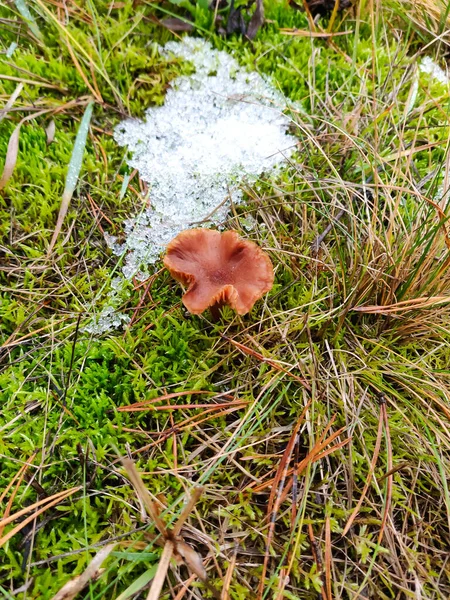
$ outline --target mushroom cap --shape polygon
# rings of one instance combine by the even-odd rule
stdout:
[[[164,263],[173,277],[189,288],[182,299],[187,310],[194,314],[200,314],[210,306],[228,304],[240,315],[248,313],[256,301],[272,288],[274,277],[272,264],[268,255],[254,243],[243,239],[234,231],[219,232],[215,230],[201,229],[190,229],[182,232],[168,244]]]

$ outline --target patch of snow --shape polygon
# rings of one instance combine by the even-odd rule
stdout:
[[[448,85],[450,81],[448,74],[428,56],[425,56],[420,63],[419,66],[420,71],[429,74],[437,80],[442,83]]]
[[[99,314],[95,316],[87,325],[83,327],[82,331],[91,334],[100,335],[113,329],[117,329],[131,320],[129,316],[118,311],[118,309],[130,295],[126,285],[126,280],[121,276],[116,276],[111,281],[111,290],[108,295],[108,299],[106,305]]]
[[[85,326],[82,331],[96,335],[100,335],[109,331],[120,327],[124,324],[130,322],[130,316],[116,312],[116,309],[110,305],[103,309],[99,316]]]
[[[159,51],[166,57],[176,56],[191,63],[195,69],[193,74],[176,78],[167,92],[164,105],[147,109],[144,120],[130,119],[119,124],[114,131],[115,140],[130,151],[129,167],[139,171],[139,177],[149,185],[149,207],[124,222],[125,241],[120,244],[117,237],[105,234],[105,241],[115,254],[124,257],[121,275],[112,280],[110,293],[105,307],[83,330],[97,336],[131,321],[128,316],[117,311],[129,294],[129,279],[145,280],[167,243],[184,229],[197,226],[221,225],[227,216],[231,202],[238,204],[242,199],[241,182],[253,183],[263,172],[273,170],[295,151],[297,139],[287,133],[291,120],[282,112],[288,105],[286,98],[258,73],[245,70],[226,52],[216,50],[205,40],[186,37],[178,42],[170,42]],[[240,217],[241,225],[248,231],[256,225],[252,216]],[[129,174],[124,180],[120,194],[122,199],[129,181]]]
[[[286,132],[291,120],[282,113],[287,103],[286,98],[258,73],[244,70],[229,53],[215,50],[207,40],[185,37],[181,42],[169,42],[160,52],[167,57],[176,56],[192,63],[195,73],[175,79],[167,93],[164,106],[148,108],[144,121],[134,119],[126,120],[116,127],[114,135],[117,142],[131,151],[129,166],[139,171],[140,178],[149,184],[150,208],[125,222],[125,244],[111,244],[116,255],[126,254],[123,270],[125,278],[146,279],[150,266],[157,260],[167,243],[181,231],[190,227],[220,224],[226,217],[231,201],[238,204],[242,199],[242,193],[238,187],[239,180],[254,181],[264,171],[273,169],[295,150],[297,139]]]

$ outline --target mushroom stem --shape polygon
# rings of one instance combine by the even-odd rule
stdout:
[[[220,309],[225,305],[221,302],[216,302],[216,303],[210,306],[211,321],[215,323],[219,321],[221,316],[221,311]]]

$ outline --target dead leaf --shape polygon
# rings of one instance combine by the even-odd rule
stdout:
[[[66,583],[51,600],[71,600],[91,581],[98,579],[104,570],[99,568],[117,544],[113,543],[102,548],[94,557],[83,573]]]
[[[191,32],[195,29],[192,23],[182,19],[175,17],[168,17],[160,21],[160,22],[164,27],[171,31],[178,32]]]
[[[234,7],[234,0],[232,0],[231,3],[226,27],[226,31],[227,35],[231,35],[235,33],[245,35],[246,31],[246,24],[242,12],[243,8],[242,6]]]
[[[247,32],[247,36],[250,40],[254,39],[259,29],[264,23],[264,11],[263,0],[256,0],[256,7],[248,26]]]
[[[202,558],[193,548],[183,541],[179,540],[176,544],[176,553],[182,558],[184,562],[187,566],[200,580],[205,581],[207,580],[207,575],[206,571],[204,567]]]

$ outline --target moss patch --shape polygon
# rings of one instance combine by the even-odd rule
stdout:
[[[220,591],[237,542],[236,563],[229,588],[230,598],[252,598],[263,580],[263,596],[294,598],[311,599],[330,590],[335,598],[399,598],[420,593],[431,599],[450,595],[447,555],[449,540],[449,416],[448,245],[446,197],[437,196],[447,158],[448,89],[418,71],[409,46],[418,40],[398,27],[393,39],[389,7],[373,15],[368,6],[336,23],[333,30],[350,31],[331,40],[284,35],[279,28],[308,29],[308,18],[283,2],[270,3],[265,14],[269,20],[252,45],[239,38],[212,41],[235,52],[239,61],[268,75],[298,105],[292,109],[292,130],[299,138],[298,154],[275,179],[264,177],[247,191],[248,203],[235,211],[226,223],[267,248],[276,266],[276,286],[245,320],[226,312],[221,323],[187,315],[180,302],[180,289],[162,270],[146,283],[133,282],[120,310],[130,315],[130,326],[98,339],[82,331],[85,324],[104,304],[117,261],[105,244],[103,232],[121,236],[123,219],[140,211],[147,191],[135,174],[121,195],[126,168],[123,151],[111,140],[112,127],[128,113],[139,116],[150,103],[161,104],[169,82],[190,66],[161,58],[155,48],[173,36],[157,23],[162,7],[130,2],[69,5],[69,19],[54,3],[29,2],[44,40],[40,44],[12,8],[2,8],[1,17],[12,22],[3,50],[16,40],[19,45],[11,57],[2,56],[1,99],[4,105],[22,82],[23,86],[12,110],[0,124],[0,156],[4,157],[12,130],[25,115],[49,111],[23,124],[14,175],[0,195],[0,399],[1,492],[28,461],[23,480],[13,482],[1,508],[13,497],[11,513],[57,492],[81,485],[75,495],[47,511],[0,548],[0,586],[6,598],[23,585],[30,586],[18,597],[51,598],[64,583],[84,570],[101,543],[117,538],[118,545],[100,579],[82,594],[87,598],[115,598],[160,559],[160,548],[117,459],[116,450],[133,455],[151,493],[161,499],[168,522],[180,512],[184,491],[199,482],[207,488],[183,535],[205,559],[211,584]],[[54,228],[76,131],[88,97],[97,96],[81,176],[53,256],[45,256]],[[286,496],[271,516],[271,487],[296,423],[307,402],[311,402],[289,460],[290,466],[304,464],[297,478],[289,472],[277,494]],[[168,577],[175,595],[189,575],[182,566]],[[204,36],[213,18],[199,6],[193,11]],[[148,411],[126,412],[117,409],[149,400]],[[44,129],[54,119],[56,140],[48,146]],[[359,512],[346,536],[343,529],[363,495]],[[249,235],[242,225],[250,214],[257,224]],[[275,522],[270,551],[266,548],[271,517]],[[211,594],[195,582],[203,598]]]

